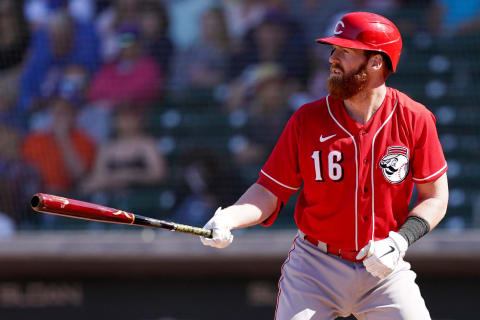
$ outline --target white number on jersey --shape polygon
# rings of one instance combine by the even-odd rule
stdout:
[[[343,176],[343,167],[339,164],[343,161],[343,156],[341,152],[334,150],[328,154],[328,170],[329,178],[334,181],[338,181],[342,180]],[[322,173],[323,167],[322,169],[321,152],[317,150],[313,152],[311,157],[314,161],[315,177],[315,181],[324,181]]]
[[[342,158],[342,153],[334,150],[329,153],[328,158],[328,163],[329,177],[334,181],[338,181],[342,179],[343,177],[343,171],[341,166],[340,163],[343,159]]]
[[[314,151],[311,157],[314,159],[315,175],[315,181],[324,181],[323,177],[322,176],[321,154],[321,151]]]

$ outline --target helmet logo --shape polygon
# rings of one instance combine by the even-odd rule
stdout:
[[[338,21],[335,27],[334,32],[335,35],[343,33],[343,30],[340,29],[340,25],[343,28],[345,28],[345,26],[342,20],[341,20],[339,21]]]

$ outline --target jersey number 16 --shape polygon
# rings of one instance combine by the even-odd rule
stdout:
[[[334,150],[328,154],[328,175],[331,180],[335,181],[339,181],[343,179],[343,169],[340,164],[343,159],[342,153],[338,151]],[[315,181],[325,181],[323,177],[322,156],[321,158],[322,151],[316,151],[312,152],[311,158],[313,159],[315,171]]]

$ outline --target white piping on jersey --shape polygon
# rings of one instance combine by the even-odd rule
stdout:
[[[421,179],[412,177],[413,180],[418,181],[424,181],[429,179],[433,177],[442,171],[447,167],[447,163],[445,163],[445,164],[441,169],[429,176],[425,178],[423,178]]]
[[[391,113],[385,121],[380,127],[375,134],[372,140],[372,158],[371,169],[372,199],[372,241],[374,241],[375,224],[374,203],[374,168],[376,165],[375,161],[374,146],[375,140],[378,134],[389,121],[392,117],[396,109],[398,102],[396,99],[394,107]]]
[[[263,174],[270,179],[280,185],[286,188],[297,191],[301,188],[300,187],[296,188],[297,187],[291,187],[284,184],[275,179],[266,173],[262,170],[261,171],[262,175]]]
[[[326,102],[328,111],[331,117],[340,128],[350,136],[354,144],[355,152],[355,161],[356,175],[355,196],[355,247],[357,252],[359,250],[358,245],[358,227],[357,223],[358,215],[358,204],[357,200],[358,196],[358,168],[357,149],[357,145],[353,135],[346,130],[335,118],[332,113],[330,109],[329,102],[329,94],[326,98]]]

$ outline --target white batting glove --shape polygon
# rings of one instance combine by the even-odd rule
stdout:
[[[369,273],[381,279],[383,279],[393,272],[393,271],[402,257],[403,258],[408,247],[408,243],[404,237],[393,231],[389,231],[389,237],[379,241],[370,241],[365,247],[361,249],[356,258],[359,260],[364,258],[363,263]]]
[[[205,245],[217,248],[224,248],[230,245],[233,240],[233,236],[231,232],[232,226],[231,218],[223,213],[220,206],[216,211],[213,217],[207,222],[203,228],[208,229],[212,229],[212,237],[211,239],[203,237],[200,237],[201,242]]]

